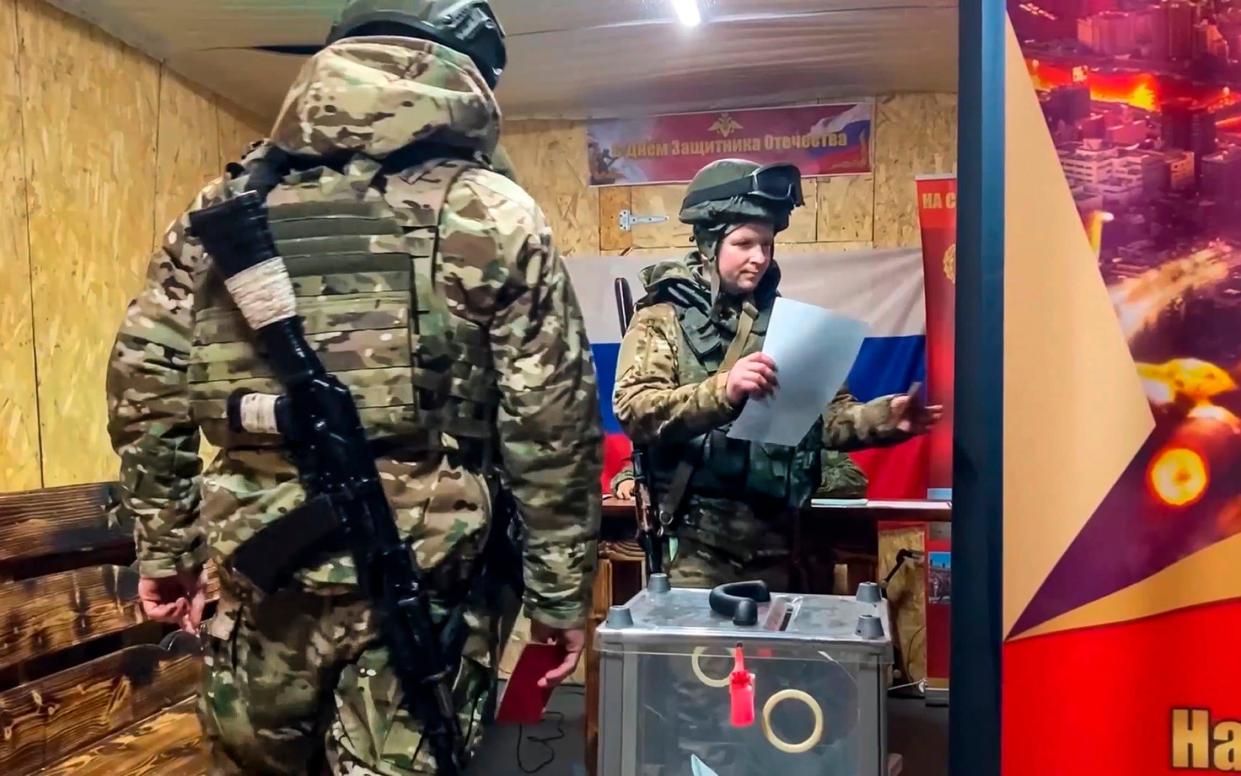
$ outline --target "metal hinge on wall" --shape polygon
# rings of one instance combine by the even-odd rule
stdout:
[[[620,210],[619,217],[619,225],[621,230],[626,232],[630,231],[635,226],[641,225],[663,223],[670,219],[666,216],[649,216],[635,215],[629,209]]]

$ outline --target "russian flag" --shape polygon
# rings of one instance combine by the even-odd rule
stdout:
[[[921,254],[918,248],[814,253],[782,253],[777,249],[777,259],[782,272],[781,295],[826,308],[867,322],[872,329],[849,376],[849,388],[860,401],[906,391],[913,382],[925,380],[925,306]],[[585,320],[599,381],[599,398],[606,435],[604,489],[629,456],[631,447],[613,413],[612,399],[621,335],[613,288],[615,278],[626,277],[636,298],[642,294],[639,270],[662,259],[647,257],[576,257],[565,259]],[[870,499],[924,499],[927,491],[928,447],[924,436],[896,446],[859,452],[852,456],[869,477]],[[666,259],[679,258],[671,249]]]
[[[817,122],[811,130],[811,135],[823,135],[833,133],[844,134],[847,139],[847,148],[866,148],[871,134],[873,118],[873,103],[862,102],[829,119],[824,119]],[[813,157],[820,157],[840,153],[839,148],[828,148],[809,149],[809,154]]]

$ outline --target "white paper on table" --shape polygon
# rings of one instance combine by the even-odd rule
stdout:
[[[737,439],[795,447],[800,442],[844,383],[856,359],[869,328],[868,324],[813,305],[781,297],[776,300],[762,350],[776,363],[778,387],[772,396],[761,399],[750,399],[730,429],[728,436]]]

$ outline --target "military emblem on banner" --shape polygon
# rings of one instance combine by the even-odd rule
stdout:
[[[724,113],[709,127],[709,131],[715,132],[725,139],[744,127],[729,113]]]

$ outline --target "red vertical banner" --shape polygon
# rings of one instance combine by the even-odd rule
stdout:
[[[944,405],[946,417],[930,432],[928,499],[950,501],[952,492],[952,460],[954,377],[956,243],[956,198],[957,182],[955,176],[924,176],[916,179],[924,266],[925,289],[928,395],[929,403]]]
[[[929,689],[946,690],[948,686],[951,648],[951,610],[952,592],[950,523],[934,522],[927,525],[926,559],[923,567],[927,576],[926,589],[927,666],[926,677]]]

